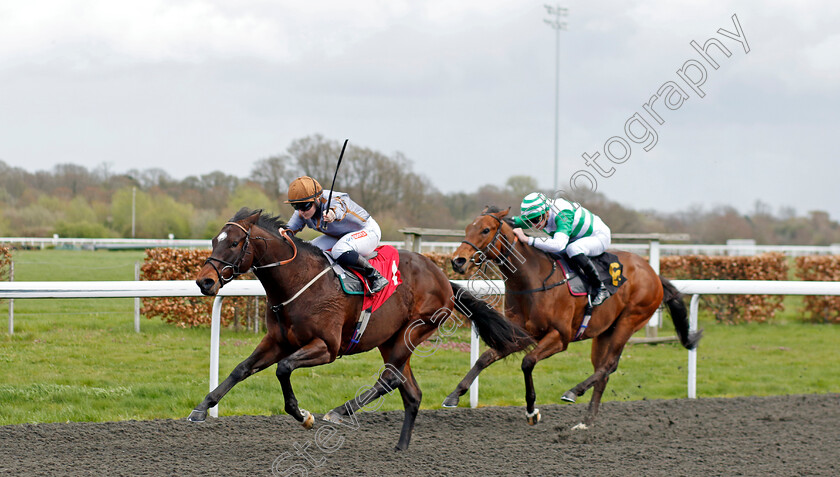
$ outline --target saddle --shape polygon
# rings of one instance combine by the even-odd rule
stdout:
[[[337,263],[333,257],[325,250],[323,255],[327,258],[340,282],[342,290],[349,295],[364,295],[366,292],[366,284],[364,278],[355,271],[346,269]],[[373,259],[379,255],[378,249],[369,256],[364,257],[373,265]]]
[[[623,276],[623,265],[619,260],[617,256],[609,252],[605,252],[600,255],[590,258],[596,268],[603,283],[604,283],[611,295],[615,294],[619,287],[625,283],[627,278]],[[591,294],[594,290],[580,275],[574,266],[570,265],[568,257],[564,254],[551,254],[552,258],[556,259],[562,268],[567,279],[570,293],[575,296],[582,296]]]

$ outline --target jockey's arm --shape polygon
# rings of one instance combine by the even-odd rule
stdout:
[[[340,221],[344,218],[347,212],[347,205],[341,197],[337,196],[332,199],[330,205],[330,209],[335,215],[335,220]]]
[[[305,223],[301,217],[299,211],[295,211],[289,220],[287,224],[287,229],[294,233],[300,232],[305,226]]]
[[[560,253],[564,251],[569,241],[569,237],[567,234],[558,231],[553,237],[531,237],[529,240],[529,244],[543,251],[553,253]]]

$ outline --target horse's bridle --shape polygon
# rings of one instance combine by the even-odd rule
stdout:
[[[487,256],[487,252],[495,243],[501,234],[502,227],[503,223],[502,219],[491,213],[484,213],[480,216],[490,216],[498,222],[498,226],[493,238],[483,249],[468,240],[464,240],[460,243],[466,244],[472,247],[483,257]],[[497,254],[496,258],[492,260],[495,263],[503,264],[503,260],[508,260],[510,253],[510,249],[518,242],[518,237],[514,236],[514,240],[512,244],[502,252],[501,257]],[[481,265],[484,261],[477,262],[474,257],[470,259],[477,265]]]
[[[232,225],[238,227],[246,233],[243,246],[239,256],[236,261],[232,263],[210,256],[205,261],[205,265],[208,264],[212,266],[216,272],[219,279],[219,283],[223,286],[242,274],[246,273],[252,269],[257,270],[277,266],[285,265],[295,259],[297,255],[297,248],[294,242],[291,238],[287,229],[280,229],[281,236],[288,241],[293,250],[293,254],[291,258],[260,266],[254,265],[252,259],[252,265],[249,269],[244,271],[240,270],[241,264],[248,252],[251,236],[251,228],[247,229],[240,224],[235,222],[226,222],[226,225]],[[230,269],[232,273],[231,278],[225,279],[221,273],[227,269]],[[253,239],[266,240],[264,237],[255,237]],[[221,268],[217,267],[216,263],[223,265]]]
[[[545,284],[554,274],[557,268],[557,262],[549,256],[552,264],[552,268],[550,272],[544,279],[540,288],[518,291],[513,291],[509,290],[506,292],[515,295],[529,294],[532,293],[546,291],[566,283],[569,279],[565,277],[558,282],[548,285]],[[492,217],[498,221],[499,225],[493,238],[489,244],[482,249],[477,246],[470,241],[464,240],[462,242],[474,248],[481,256],[486,257],[486,251],[492,247],[500,235],[503,221],[498,217],[490,213],[484,213],[480,216],[488,216]],[[508,260],[510,253],[510,249],[518,242],[518,237],[514,236],[514,242],[500,258],[497,254],[496,260],[491,260],[495,263],[502,264],[504,260]],[[485,261],[477,262],[473,257],[472,260],[477,266],[481,266]]]

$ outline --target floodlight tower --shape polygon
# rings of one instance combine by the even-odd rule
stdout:
[[[556,39],[556,55],[555,68],[556,72],[555,81],[555,125],[554,132],[555,136],[553,190],[555,194],[558,190],[558,181],[559,147],[559,76],[560,70],[559,66],[560,62],[560,30],[567,30],[567,23],[561,19],[568,16],[568,8],[557,6],[545,5],[549,17],[543,20],[555,31]]]

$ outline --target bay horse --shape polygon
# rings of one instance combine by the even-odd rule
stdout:
[[[407,449],[421,400],[421,391],[409,365],[412,352],[443,324],[457,305],[461,311],[466,310],[484,341],[501,354],[507,354],[520,347],[519,340],[529,341],[527,334],[510,323],[499,313],[447,279],[442,270],[424,255],[400,250],[398,268],[402,282],[387,301],[371,315],[365,331],[360,338],[353,333],[362,307],[363,296],[345,294],[324,253],[317,247],[296,237],[284,228],[285,224],[280,218],[243,208],[223,228],[212,242],[212,253],[198,273],[196,281],[203,295],[214,296],[227,282],[252,269],[266,291],[268,305],[265,314],[266,334],[251,355],[239,364],[219,386],[208,394],[189,416],[191,422],[205,421],[208,408],[215,406],[232,387],[249,376],[276,363],[276,373],[285,399],[285,411],[308,428],[312,427],[315,418],[308,411],[299,408],[289,377],[295,369],[331,363],[349,348],[352,338],[358,339],[349,355],[378,348],[386,365],[376,383],[366,392],[327,413],[323,420],[337,422],[349,416],[394,389],[399,389],[405,409],[405,417],[396,450]]]
[[[533,369],[538,362],[566,349],[581,329],[588,301],[586,296],[575,296],[570,293],[563,273],[547,253],[518,241],[514,235],[512,221],[505,218],[511,208],[502,211],[495,207],[489,207],[465,229],[465,239],[453,255],[451,261],[455,272],[466,273],[468,267],[481,267],[487,262],[494,262],[505,279],[505,314],[510,321],[528,332],[537,343],[523,358],[521,366],[524,376],[526,393],[526,417],[532,426],[540,421],[539,410],[534,407],[536,397],[532,376]],[[703,332],[690,332],[685,305],[679,292],[667,279],[658,276],[646,261],[636,254],[619,251],[610,251],[619,257],[626,281],[615,294],[593,310],[590,321],[578,339],[593,339],[590,358],[595,372],[561,396],[561,401],[574,402],[590,388],[594,388],[585,419],[579,426],[584,429],[592,424],[598,412],[601,398],[610,376],[617,368],[622,351],[632,335],[643,327],[663,301],[668,308],[681,344],[688,349],[695,348]],[[474,366],[443,403],[444,407],[455,407],[472,382],[483,369],[507,355],[490,348],[482,354]]]

